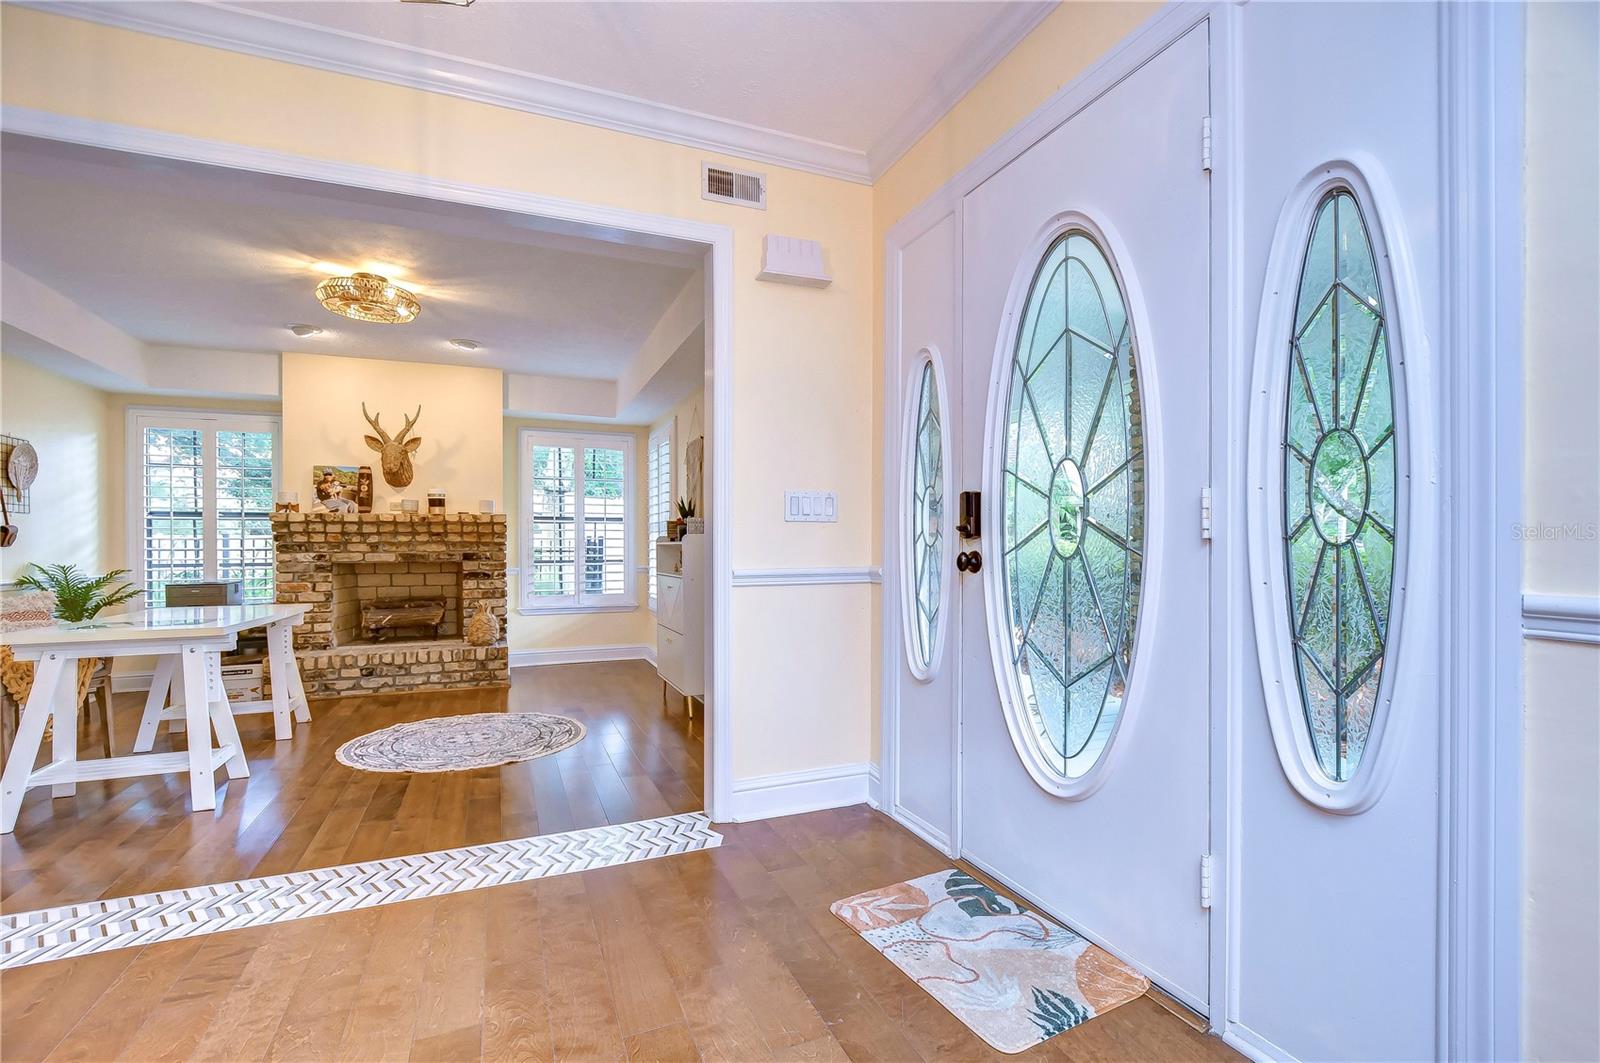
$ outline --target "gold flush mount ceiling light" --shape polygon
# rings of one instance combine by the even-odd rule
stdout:
[[[420,302],[413,293],[392,283],[385,277],[373,273],[357,272],[350,276],[329,278],[321,283],[316,290],[317,299],[329,311],[355,320],[379,323],[402,324],[414,320],[420,312]]]

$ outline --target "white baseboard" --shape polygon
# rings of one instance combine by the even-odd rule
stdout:
[[[882,810],[882,782],[879,764],[874,763],[868,765],[869,780],[868,785],[868,802],[873,808]]]
[[[876,765],[858,763],[811,770],[780,773],[733,781],[732,821],[744,822],[866,803],[871,799]]]
[[[1247,1058],[1258,1063],[1292,1063],[1296,1058],[1272,1042],[1247,1027],[1237,1023],[1230,1023],[1220,1034],[1222,1040]]]
[[[112,680],[112,689],[114,693],[131,692],[144,692],[149,690],[153,677],[153,672],[141,671],[141,672],[113,673]]]
[[[641,645],[610,645],[548,649],[514,650],[509,653],[510,667],[515,668],[558,664],[595,663],[628,660],[642,660],[655,664],[656,652],[654,646]]]

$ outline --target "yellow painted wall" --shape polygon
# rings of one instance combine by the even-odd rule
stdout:
[[[11,522],[20,529],[16,544],[0,550],[0,580],[11,581],[30,564],[68,563],[97,572],[116,564],[103,549],[103,531],[110,519],[107,490],[113,459],[102,431],[106,395],[99,390],[14,357],[0,356],[0,431],[29,440],[39,454],[39,474],[30,492],[30,513],[11,513]]]
[[[6,4],[0,11],[4,103],[9,105],[409,173],[715,222],[734,232],[733,299],[733,555],[735,567],[861,566],[874,556],[877,367],[874,313],[873,190],[864,186],[766,165],[769,209],[761,211],[701,200],[698,181],[702,160],[736,162],[703,151],[474,102],[91,24]],[[734,591],[731,621],[737,734],[758,735],[776,751],[771,759],[749,760],[742,741],[731,770],[734,777],[863,762],[876,687],[866,657],[843,624],[797,624],[773,600],[816,600],[817,588]],[[821,240],[834,281],[825,291],[758,282],[762,237],[769,232]],[[838,491],[842,518],[835,524],[784,524],[780,494],[786,486]],[[798,660],[829,671],[837,694],[820,705],[785,677]],[[286,424],[286,470],[323,458],[296,457],[295,428]],[[328,99],[340,100],[340,115],[393,115],[386,122],[326,118]],[[846,610],[861,587],[824,588]]]
[[[639,572],[637,578],[638,607],[630,611],[524,615],[519,613],[520,591],[515,581],[509,589],[508,645],[513,654],[519,651],[624,646],[655,646],[655,618],[648,608],[646,576]],[[518,537],[521,496],[521,452],[518,433],[526,427],[579,432],[610,432],[631,434],[635,439],[636,489],[633,502],[637,515],[634,550],[638,565],[645,564],[646,527],[645,522],[646,493],[643,472],[648,429],[642,427],[586,424],[551,420],[504,419],[504,509],[510,516],[510,567],[521,567]]]
[[[1526,588],[1529,592],[1578,596],[1600,596],[1600,452],[1600,304],[1600,43],[1600,6],[1590,3],[1544,3],[1527,7],[1525,225],[1525,525],[1539,531],[1524,540]],[[1525,743],[1524,1050],[1530,1060],[1600,1059],[1600,825],[1600,646],[1528,640],[1525,649]]]
[[[282,357],[282,406],[284,414],[280,489],[299,491],[302,510],[312,505],[312,468],[316,465],[370,465],[374,472],[374,509],[386,512],[391,498],[412,498],[425,505],[428,490],[445,490],[448,511],[478,511],[480,499],[502,503],[504,459],[501,434],[493,429],[501,421],[505,399],[502,373],[493,369],[285,352]],[[362,414],[363,402],[393,438],[420,405],[422,409],[412,434],[423,442],[411,456],[415,476],[408,487],[392,487],[384,481],[379,454],[364,443],[364,435],[374,434]]]

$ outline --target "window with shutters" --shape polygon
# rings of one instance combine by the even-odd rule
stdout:
[[[239,580],[245,602],[271,602],[275,597],[273,540],[270,520],[276,492],[279,425],[277,419],[195,411],[130,410],[128,423],[130,551],[137,577],[151,606],[164,605],[167,584],[215,580]]]
[[[521,525],[519,534],[521,601],[524,612],[550,612],[633,608],[636,604],[632,553],[635,491],[634,442],[632,435],[527,429],[521,433]]]
[[[673,515],[672,472],[672,435],[670,422],[652,432],[648,444],[646,475],[647,479],[648,567],[648,603],[651,610],[655,610],[657,594],[657,541],[666,535],[668,522]]]

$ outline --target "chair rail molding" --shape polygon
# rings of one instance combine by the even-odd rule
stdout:
[[[1580,643],[1600,646],[1600,597],[1573,595],[1524,593],[1522,600],[1522,630],[1525,638]]]
[[[882,582],[882,568],[877,566],[827,567],[735,569],[733,575],[733,585],[737,587],[760,586],[788,586],[854,584],[877,584]]]

